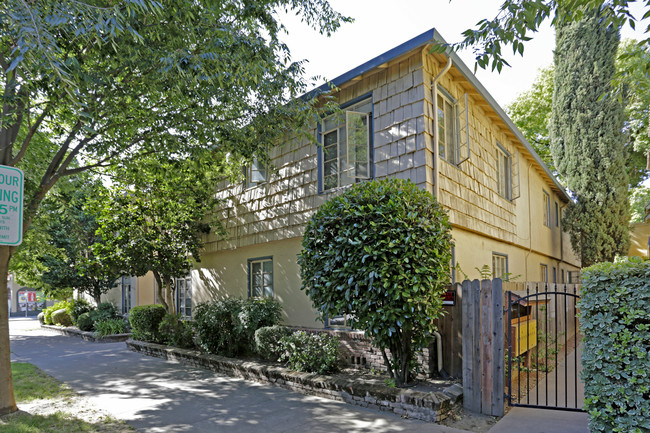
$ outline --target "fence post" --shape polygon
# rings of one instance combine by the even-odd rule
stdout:
[[[468,411],[496,416],[502,416],[504,412],[504,339],[503,316],[503,296],[501,280],[464,281],[462,285],[463,337],[463,392],[464,406]]]

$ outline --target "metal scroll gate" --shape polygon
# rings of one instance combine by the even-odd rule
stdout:
[[[521,406],[576,411],[583,411],[584,387],[580,378],[581,338],[576,303],[580,297],[580,286],[571,284],[527,283],[525,290],[509,291],[505,292],[506,324],[506,395],[509,406]]]

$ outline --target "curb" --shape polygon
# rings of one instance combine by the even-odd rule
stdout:
[[[438,423],[446,418],[452,409],[462,403],[462,387],[459,383],[446,388],[441,392],[425,392],[406,389],[393,388],[377,384],[339,378],[311,373],[305,373],[289,370],[274,364],[267,364],[256,361],[246,361],[202,353],[198,351],[177,348],[128,339],[126,343],[128,349],[139,353],[221,373],[231,376],[272,384],[304,394],[313,395],[382,411],[390,411],[400,416]]]
[[[41,324],[41,328],[52,330],[67,336],[79,337],[86,341],[102,343],[106,343],[123,342],[127,340],[131,337],[131,333],[110,335],[102,337],[96,337],[94,332],[82,331],[75,327],[65,327],[54,325],[47,325]]]

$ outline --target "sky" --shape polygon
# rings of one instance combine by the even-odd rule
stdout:
[[[308,27],[293,15],[281,15],[281,21],[288,27],[289,34],[283,38],[289,47],[294,60],[307,59],[306,74],[309,77],[318,75],[330,80],[400,44],[434,27],[448,43],[461,41],[461,32],[472,27],[481,19],[495,17],[503,0],[329,0],[334,9],[356,20],[352,23],[345,24],[329,38]],[[534,34],[534,39],[526,44],[523,57],[510,55],[506,58],[511,66],[498,73],[477,69],[477,77],[499,104],[504,108],[521,93],[529,89],[537,74],[538,69],[552,64],[555,31],[546,22],[538,33]],[[622,37],[641,39],[643,35],[642,30],[649,24],[638,25],[636,34],[627,26],[623,29]],[[474,69],[474,57],[470,49],[457,53],[470,69]],[[643,5],[634,3],[631,8],[635,17],[642,17]],[[322,78],[317,84],[324,83]]]

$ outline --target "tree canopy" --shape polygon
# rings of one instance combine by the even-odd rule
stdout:
[[[115,171],[113,186],[93,198],[92,207],[97,214],[98,232],[105,241],[94,245],[94,252],[97,256],[99,265],[107,269],[116,269],[120,274],[141,276],[152,271],[157,283],[157,301],[166,307],[169,312],[175,313],[174,278],[187,276],[194,261],[200,261],[201,251],[206,235],[212,232],[220,233],[223,229],[214,214],[217,201],[214,197],[214,185],[224,174],[221,158],[206,152],[203,158],[190,160],[161,162],[151,157],[143,158],[136,163]]]
[[[581,255],[583,265],[587,266],[602,261],[613,261],[616,255],[627,253],[629,245],[629,208],[627,200],[629,182],[625,165],[625,137],[623,130],[625,115],[622,102],[613,96],[612,79],[615,73],[615,58],[620,38],[616,27],[603,25],[602,9],[597,8],[581,16],[580,20],[565,22],[557,26],[556,47],[554,54],[555,68],[552,114],[550,123],[551,153],[557,170],[574,196],[576,202],[570,202],[562,222],[564,231],[569,232],[574,250]]]
[[[226,154],[249,156],[279,138],[287,131],[300,131],[305,124],[313,120],[313,102],[296,99],[305,89],[302,64],[292,60],[288,48],[277,37],[285,30],[275,14],[280,9],[295,11],[307,25],[327,35],[348,19],[335,12],[325,0],[261,0],[239,1],[135,0],[39,1],[7,0],[0,3],[0,84],[2,88],[2,114],[0,128],[0,165],[20,166],[42,151],[40,162],[27,174],[34,187],[26,190],[24,232],[28,231],[45,196],[61,178],[92,169],[100,169],[120,161],[125,163],[147,155],[168,159],[186,159],[199,149],[210,148]],[[11,384],[7,311],[0,309],[0,413],[16,411]],[[15,247],[0,246],[0,274],[6,274]],[[0,298],[7,298],[6,281],[0,280]]]
[[[602,17],[604,26],[613,25],[616,29],[628,24],[634,29],[639,17],[634,17],[630,11],[630,5],[637,0],[613,0],[605,2],[601,0],[570,0],[559,2],[555,0],[504,0],[495,18],[479,20],[475,29],[467,29],[462,33],[464,40],[450,45],[453,49],[472,48],[475,54],[476,66],[485,69],[491,65],[491,69],[501,71],[504,66],[509,66],[502,51],[502,47],[511,47],[513,53],[523,56],[526,43],[534,37],[534,33],[538,31],[543,22],[550,20],[551,25],[556,28],[572,21],[579,21],[585,13],[596,8],[605,8]],[[641,19],[650,18],[650,0],[639,0],[645,4],[646,11]],[[646,46],[650,41],[650,36],[639,43]],[[650,31],[650,24],[645,30],[646,36]],[[443,50],[447,47],[439,46],[437,50]],[[558,8],[559,3],[562,7]]]
[[[646,156],[650,150],[650,132],[648,123],[650,116],[650,76],[644,76],[642,71],[650,61],[650,50],[646,47],[640,47],[635,40],[627,40],[620,45],[616,59],[616,72],[612,97],[616,97],[625,104],[625,119],[623,127],[627,135],[625,146],[626,165],[631,187],[635,187],[648,177]],[[550,134],[549,130],[553,99],[554,65],[541,69],[529,90],[519,95],[505,110],[550,169],[557,173],[553,159],[550,153]]]

